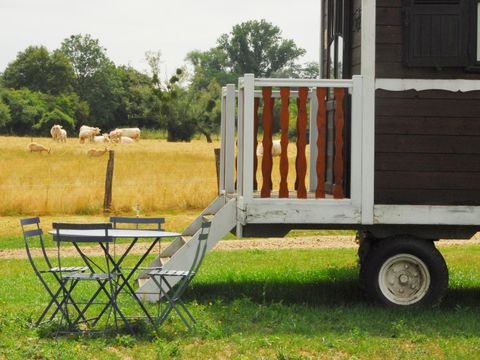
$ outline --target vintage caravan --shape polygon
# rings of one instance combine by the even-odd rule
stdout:
[[[398,306],[439,303],[448,288],[448,272],[444,259],[434,245],[436,240],[453,238],[470,239],[480,228],[480,1],[470,0],[322,0],[321,32],[322,54],[321,79],[266,79],[247,74],[237,84],[223,88],[220,196],[185,230],[184,235],[193,237],[188,241],[180,237],[160,256],[166,259],[165,267],[178,268],[191,254],[203,216],[212,215],[212,225],[209,241],[209,249],[228,232],[234,230],[240,236],[283,235],[291,229],[351,229],[359,231],[360,281],[370,295],[383,303]],[[271,153],[274,123],[279,129],[282,149],[280,159],[272,159]],[[288,140],[293,107],[296,118],[296,141]],[[139,294],[153,291],[152,284],[147,281],[139,290]],[[293,146],[296,159],[293,166],[286,156]],[[263,157],[257,157],[256,149],[260,141],[263,146]]]

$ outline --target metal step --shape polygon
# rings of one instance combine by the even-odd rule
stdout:
[[[194,220],[182,233],[183,236],[192,236],[200,229],[204,216],[214,216],[226,203],[226,198],[223,196],[219,196]]]
[[[207,251],[209,251],[228,233],[236,226],[237,218],[237,206],[236,199],[231,199],[218,210],[211,220],[211,225],[207,241]],[[200,231],[201,223],[204,215],[200,215],[194,222],[199,219],[200,224],[199,228],[191,238],[173,253],[169,260],[163,266],[163,270],[189,270],[192,264],[193,258],[195,257]],[[144,300],[155,302],[159,300],[159,291],[153,281],[149,279],[137,290],[137,295]],[[176,276],[168,279],[171,286],[173,287],[179,279]],[[157,258],[151,265],[159,262]],[[193,229],[193,223],[189,228]],[[223,197],[222,201],[225,201]]]
[[[167,247],[161,252],[160,257],[172,257],[187,241],[181,236],[180,236],[170,243],[168,247]]]

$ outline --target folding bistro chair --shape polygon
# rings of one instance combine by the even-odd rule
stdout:
[[[116,229],[126,228],[120,225],[122,224],[127,225],[135,225],[135,228],[138,229],[140,225],[156,225],[156,228],[153,230],[164,230],[160,227],[165,223],[165,218],[149,218],[127,217],[110,217],[110,222],[113,223],[113,228]]]
[[[110,253],[110,245],[114,240],[109,234],[108,230],[112,228],[112,224],[77,224],[53,223],[52,227],[55,231],[53,238],[57,243],[57,253],[60,270],[61,268],[61,243],[72,243],[84,261],[88,268],[89,272],[77,272],[65,273],[60,271],[60,275],[64,296],[66,300],[63,305],[62,317],[57,330],[57,337],[60,331],[64,319],[69,329],[65,333],[82,332],[75,328],[85,317],[87,311],[93,304],[101,304],[105,305],[110,309],[105,326],[108,326],[111,314],[113,311],[115,330],[118,331],[118,321],[117,316],[118,314],[129,328],[129,324],[116,304],[116,278],[119,276],[118,269],[115,269],[114,259]],[[84,281],[97,282],[98,288],[88,301],[85,302],[77,301],[72,293],[75,284]],[[96,243],[100,245],[104,252],[104,263],[100,264],[89,257],[82,251],[79,244]],[[79,316],[72,318],[69,312],[69,303],[77,309],[79,304],[84,305]],[[102,316],[104,312],[83,322],[93,321],[93,326],[95,326]],[[100,302],[96,300],[102,292],[107,296],[106,302]],[[101,231],[101,236],[92,237],[88,230]]]
[[[141,319],[146,318],[151,322],[154,322],[148,311],[139,298],[135,295],[135,292],[129,282],[130,278],[138,271],[147,272],[153,270],[161,269],[161,266],[156,266],[142,267],[140,265],[148,254],[152,251],[156,244],[158,244],[158,256],[160,256],[161,251],[160,242],[158,239],[151,243],[144,256],[138,261],[136,266],[132,267],[127,267],[121,266],[125,258],[138,241],[138,239],[134,239],[129,245],[124,253],[117,262],[120,266],[121,270],[124,270],[130,274],[126,276],[121,275],[123,282],[117,290],[117,295],[126,287],[126,292],[134,297],[136,301],[143,311],[146,316],[134,316],[133,318]],[[163,231],[162,226],[165,222],[165,218],[151,218],[129,217],[110,217],[110,221],[113,225],[113,229],[127,229],[133,226],[135,229],[150,230]]]
[[[190,331],[197,322],[186,306],[182,299],[183,294],[197,273],[203,261],[207,248],[208,239],[211,223],[210,221],[204,221],[201,227],[199,236],[197,240],[197,246],[193,255],[191,264],[188,270],[180,270],[166,269],[154,270],[149,273],[149,276],[157,286],[160,292],[161,299],[166,299],[166,305],[164,309],[160,314],[156,325],[159,326],[166,320],[170,313],[174,310]],[[178,282],[173,286],[170,284],[171,278],[179,278]]]
[[[20,220],[25,243],[25,247],[28,259],[36,275],[47,292],[50,297],[50,301],[36,322],[35,327],[40,325],[51,308],[53,311],[46,323],[52,321],[61,309],[64,301],[62,289],[62,284],[60,272],[67,273],[75,272],[80,273],[87,271],[88,267],[84,266],[58,267],[54,267],[51,262],[47,254],[43,237],[43,232],[39,224],[41,220],[37,217]],[[32,256],[31,249],[35,244],[41,249],[42,257],[38,258]],[[55,290],[52,285],[49,285],[46,279],[46,274],[51,274],[57,285]],[[80,308],[74,307],[78,314],[81,314]],[[73,282],[72,288],[75,288],[77,282]],[[39,264],[43,260],[43,264]]]

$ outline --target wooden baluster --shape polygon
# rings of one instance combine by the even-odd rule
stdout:
[[[335,183],[333,192],[336,199],[344,198],[343,180],[344,172],[344,155],[343,157],[344,143],[343,133],[345,120],[344,117],[344,111],[343,109],[344,105],[345,89],[341,88],[337,88],[334,90],[336,106],[335,113],[335,147],[334,170]]]
[[[254,101],[254,166],[253,175],[254,177],[253,182],[254,190],[258,190],[257,174],[258,164],[257,152],[258,142],[258,138],[259,116],[258,114],[259,110],[260,98],[255,98]]]
[[[289,106],[290,88],[284,87],[280,88],[281,102],[281,144],[280,167],[280,173],[281,177],[279,193],[279,198],[289,198],[288,182],[287,181],[289,165],[288,162],[288,144],[289,140],[288,136],[289,118]]]
[[[273,122],[272,87],[263,87],[262,92],[264,105],[263,112],[263,127],[264,131],[263,142],[262,173],[263,180],[261,192],[261,198],[267,198],[271,197],[272,183],[272,168],[273,164],[272,155],[272,142]]]
[[[305,87],[300,87],[298,90],[299,99],[298,97],[297,137],[297,155],[296,168],[297,180],[296,182],[298,187],[297,194],[297,198],[307,198],[307,193],[305,181],[307,168],[306,151],[307,110],[307,100],[309,89]]]
[[[326,122],[327,118],[326,107],[326,102],[327,88],[317,88],[316,93],[318,101],[317,124],[318,133],[317,142],[317,154],[316,167],[317,181],[316,198],[325,198],[325,184],[326,162]]]

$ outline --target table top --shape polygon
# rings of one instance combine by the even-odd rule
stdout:
[[[108,229],[108,236],[114,238],[160,238],[177,237],[182,234],[171,232],[154,230],[136,229]],[[88,237],[97,238],[105,237],[105,230],[60,230],[61,235],[76,237],[74,236],[84,237]],[[52,230],[48,233],[55,236],[56,230]]]

